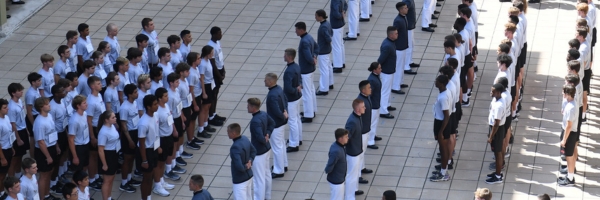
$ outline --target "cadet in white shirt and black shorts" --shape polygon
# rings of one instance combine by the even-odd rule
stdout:
[[[119,120],[121,131],[125,137],[121,137],[121,144],[124,161],[122,165],[121,177],[122,179],[119,189],[123,191],[134,193],[136,189],[130,186],[140,186],[141,182],[132,179],[132,173],[135,155],[137,149],[138,137],[138,123],[140,118],[136,101],[138,97],[138,90],[136,84],[126,84],[123,90],[124,96],[128,98],[121,104],[119,115],[120,115]]]
[[[115,175],[119,167],[118,159],[118,151],[120,151],[121,147],[119,132],[117,130],[114,125],[117,121],[115,114],[111,111],[104,111],[99,117],[97,127],[100,128],[98,136],[98,155],[100,167],[99,168],[99,173],[103,175],[104,179],[102,186],[102,199],[111,199],[111,193]]]

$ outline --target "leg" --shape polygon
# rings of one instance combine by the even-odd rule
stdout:
[[[343,34],[344,27],[339,27],[341,28],[333,29],[332,42],[331,41],[332,48],[333,68],[335,68],[339,70],[343,67],[344,61],[344,53]]]
[[[284,169],[284,160],[283,155],[286,154],[285,149],[285,139],[284,132],[285,126],[280,126],[282,127],[276,128],[274,129],[271,136],[270,140],[273,153],[273,173],[277,174],[281,174],[285,172]]]
[[[88,167],[89,177],[91,179],[95,179],[96,175],[98,175],[98,154],[97,149],[95,150],[90,150],[89,163]],[[90,185],[92,182],[93,181],[90,181]]]
[[[301,100],[297,100],[292,102],[288,102],[288,109],[289,119],[288,123],[290,127],[289,142],[289,147],[298,147],[299,143],[299,136],[302,131],[302,125],[300,120],[299,105],[299,101]]]
[[[349,30],[348,37],[352,38],[356,38],[359,30],[359,23],[358,25],[359,17],[359,0],[349,0],[348,2],[348,6],[347,13]]]
[[[152,189],[153,175],[153,171],[151,170],[147,172],[143,172],[143,176],[142,183],[140,187],[141,193],[141,199],[143,200],[147,200],[148,196],[150,196],[151,191]]]
[[[253,195],[254,199],[265,199],[265,190],[266,188],[265,175],[262,171],[266,164],[265,162],[266,154],[262,154],[264,155],[256,155],[255,159],[252,164],[253,164],[252,168],[251,169],[254,175],[252,179],[253,185],[254,194]]]
[[[303,104],[304,118],[314,118],[314,114],[316,111],[316,100],[313,81],[312,78],[312,73],[308,73],[310,74],[302,74],[302,98]]]
[[[431,2],[429,2],[433,0],[426,0],[424,3],[423,8],[421,14],[421,27],[425,29],[428,28],[429,28],[429,24],[431,24],[432,20],[431,21],[431,16],[432,12],[429,10],[430,9],[425,7],[428,6],[428,1],[431,5]]]
[[[52,172],[50,171],[46,172],[40,172],[40,177],[38,181],[38,187],[39,191],[40,199],[45,199],[43,198],[47,195],[50,195],[50,180]]]
[[[345,187],[345,200],[355,200],[355,193],[358,189],[358,181],[359,177],[358,177],[360,170],[357,168],[359,168],[358,163],[358,157],[356,156],[352,156],[346,155],[347,163],[347,169]]]
[[[370,0],[360,0],[360,18],[364,19],[368,19],[371,17],[369,16],[371,7]]]
[[[330,83],[329,85],[330,80],[329,79],[330,75],[329,74],[330,65],[331,64],[326,61],[329,55],[318,55],[317,60],[318,58],[318,67],[320,74],[319,83],[319,87],[318,91],[323,92],[328,92]]]
[[[408,30],[408,44],[409,46],[407,50],[406,49],[405,62],[404,70],[410,70],[410,64],[414,63],[413,62],[412,59],[414,44],[414,29],[412,30]]]
[[[103,175],[104,181],[102,185],[102,194],[103,200],[108,200],[109,197],[111,197],[111,188],[112,190],[113,183],[115,176],[113,175]]]
[[[369,133],[369,135],[367,143],[369,145],[374,145],[375,143],[375,138],[377,130],[377,128],[379,120],[379,109],[372,109],[371,122],[371,126],[370,124],[371,130]]]
[[[390,106],[389,102],[391,90],[392,90],[392,85],[394,74],[387,74],[381,73],[380,77],[382,82],[381,97],[380,104],[381,106],[379,110],[381,115],[382,114],[389,114],[387,107]],[[395,72],[398,73],[403,73],[401,72]]]
[[[404,72],[404,67],[403,63],[404,57],[402,51],[396,50],[396,71],[394,74],[392,85],[392,90],[401,90],[401,86],[403,78]],[[383,91],[383,87],[382,85],[382,89]]]

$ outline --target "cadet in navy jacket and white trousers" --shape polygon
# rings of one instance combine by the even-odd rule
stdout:
[[[331,0],[330,7],[330,22],[333,32],[331,44],[332,48],[332,52],[333,68],[340,72],[341,72],[345,62],[345,51],[343,39],[345,21],[344,16],[348,7],[348,6],[345,0]]]
[[[285,126],[288,121],[287,105],[288,101],[281,87],[277,83],[277,75],[273,73],[268,73],[265,77],[265,86],[269,88],[269,91],[266,98],[267,114],[274,120],[275,124],[274,128],[270,136],[270,142],[273,153],[273,175],[282,175],[285,171],[285,167],[288,166],[286,149],[285,132]]]
[[[328,155],[329,159],[325,168],[325,172],[327,175],[327,181],[329,182],[331,195],[330,200],[344,200],[345,190],[345,178],[347,170],[347,166],[345,146],[348,141],[348,131],[342,128],[338,128],[335,132],[335,136],[336,140],[330,147]]]
[[[231,165],[231,171],[233,186],[233,200],[252,200],[252,183],[253,173],[251,169],[256,155],[256,150],[247,137],[241,135],[241,128],[239,124],[235,123],[228,125],[227,130],[228,137],[234,141],[230,149]]]
[[[311,122],[312,118],[314,118],[314,113],[317,112],[317,104],[315,90],[313,80],[313,74],[316,69],[317,59],[316,61],[317,53],[319,48],[317,44],[311,35],[307,33],[306,28],[306,24],[303,22],[299,22],[295,24],[296,30],[296,34],[301,37],[298,49],[298,63],[300,67],[302,75],[302,95],[304,115],[303,118],[307,118],[311,119],[305,122]]]
[[[346,152],[347,168],[345,190],[345,200],[354,200],[356,194],[361,194],[365,192],[358,190],[358,180],[360,175],[361,167],[360,157],[364,152],[362,148],[362,123],[361,116],[365,111],[365,107],[363,101],[359,99],[355,99],[352,104],[353,110],[348,119],[345,126],[349,133],[349,138],[348,143],[346,146]]]
[[[396,47],[394,42],[398,36],[397,30],[394,26],[390,26],[387,30],[387,38],[383,40],[382,44],[380,48],[380,55],[378,59],[378,63],[380,63],[382,70],[380,75],[381,83],[380,115],[385,115],[390,114],[388,108],[390,105],[389,101],[392,88],[392,84],[394,77],[394,73],[403,73],[402,71],[396,72]]]
[[[318,30],[318,54],[317,58],[320,72],[319,87],[318,91],[326,95],[329,90],[329,86],[334,86],[333,69],[331,63],[330,56],[332,49],[332,39],[333,31],[330,22],[326,20],[328,18],[325,11],[321,9],[316,11],[315,16],[316,20],[321,23]]]
[[[270,170],[270,165],[271,147],[269,140],[271,134],[274,128],[275,123],[271,117],[266,113],[260,111],[261,101],[257,98],[249,98],[247,108],[249,113],[252,113],[252,118],[250,122],[251,142],[256,150],[256,155],[253,163],[252,170],[255,177],[253,178],[254,190],[254,199],[257,200],[271,199],[272,178]]]
[[[287,99],[287,103],[289,126],[290,127],[289,142],[287,150],[291,149],[298,150],[299,143],[302,139],[302,124],[300,118],[299,105],[299,101],[302,96],[301,90],[302,86],[302,79],[301,72],[300,68],[298,64],[294,62],[296,56],[296,52],[293,48],[289,48],[285,50],[284,59],[287,63],[283,78],[284,80],[284,93]]]

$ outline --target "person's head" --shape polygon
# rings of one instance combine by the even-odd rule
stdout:
[[[187,56],[187,64],[191,67],[196,67],[200,64],[201,60],[200,53],[196,52],[189,52]]]
[[[150,18],[143,18],[142,22],[141,22],[143,30],[149,33],[153,31],[154,31],[155,28],[153,20]]]
[[[70,57],[70,48],[66,45],[60,45],[58,49],[57,48],[57,52],[59,56],[59,58],[62,58],[66,59],[66,58]]]
[[[241,136],[241,128],[239,124],[237,123],[232,123],[227,126],[227,132],[229,139],[234,139]]]
[[[129,60],[123,57],[118,57],[113,65],[113,70],[116,72],[127,72],[129,68]]]
[[[265,79],[264,82],[266,87],[270,88],[278,84],[277,83],[278,78],[276,74],[274,73],[268,73],[265,75]]]
[[[452,78],[455,72],[453,68],[450,66],[446,65],[441,67],[440,66],[439,73],[444,75],[450,79]]]
[[[584,27],[578,27],[576,30],[576,39],[577,39],[581,42],[585,41],[586,37],[588,33],[588,28]]]
[[[154,93],[158,100],[159,104],[161,104],[161,105],[168,102],[169,98],[167,89],[163,87],[160,87],[156,89],[155,93]]]
[[[82,23],[80,24],[79,24],[77,29],[79,33],[79,35],[83,38],[87,37],[88,36],[90,31],[89,29],[89,25],[85,24],[86,23]]]
[[[470,6],[473,2],[473,0],[462,0],[462,3]]]
[[[93,74],[95,70],[96,64],[94,61],[90,60],[85,60],[82,65],[83,67],[83,73],[89,74]]]
[[[458,60],[455,58],[448,58],[446,62],[447,62],[446,64],[452,68],[454,70],[456,70],[458,67]]]
[[[490,95],[495,98],[498,99],[501,97],[501,93],[504,92],[505,88],[501,84],[497,84],[497,83],[493,85],[491,89]]]
[[[74,30],[68,30],[66,34],[66,38],[67,42],[71,44],[75,44],[77,42],[78,38],[78,32]]]
[[[87,97],[82,95],[78,95],[74,97],[71,103],[72,108],[77,111],[83,111],[87,110],[88,105],[87,104]]]
[[[375,75],[379,75],[381,72],[382,71],[381,66],[378,62],[372,62],[369,67],[368,70],[369,71],[375,74]]]
[[[126,58],[132,63],[137,63],[141,61],[142,53],[142,51],[141,50],[137,48],[132,47],[128,49]]]
[[[259,111],[260,109],[261,103],[260,99],[256,98],[251,98],[247,99],[247,109],[248,113],[254,113]]]
[[[104,63],[104,59],[103,55],[105,55],[100,51],[94,51],[91,56],[90,58],[96,63],[96,65]]]
[[[522,0],[513,0],[513,6],[518,8],[521,12],[526,13],[527,13],[527,9],[528,5],[526,4],[529,2]]]
[[[180,83],[180,74],[174,72],[168,75],[167,76],[167,81],[170,87],[171,86],[175,88],[178,88]]]
[[[568,99],[573,99],[575,96],[576,90],[575,86],[574,86],[570,84],[565,84],[562,89],[563,97],[563,98]]]
[[[60,78],[57,83],[56,85],[58,85],[65,88],[65,92],[70,92],[72,89],[71,85],[71,81],[65,78]]]
[[[180,78],[187,78],[189,75],[190,65],[186,63],[180,62],[175,68],[175,73],[179,74],[180,76]]]
[[[101,52],[105,54],[106,54],[110,53],[111,49],[111,48],[110,44],[106,41],[101,41],[98,46],[97,51]]]
[[[209,45],[205,45],[201,50],[201,58],[208,59],[210,59],[214,57],[214,47],[213,47]]]
[[[20,83],[12,83],[10,84],[9,84],[7,89],[9,94],[11,97],[12,98],[21,98],[23,96],[23,92],[24,88]]]
[[[398,32],[396,27],[392,26],[388,26],[387,29],[387,38],[393,41],[395,41],[398,37]]]
[[[21,164],[21,168],[23,169],[25,175],[32,175],[37,173],[38,169],[36,161],[32,158],[24,158]]]
[[[513,62],[511,57],[507,54],[501,53],[503,54],[498,55],[497,58],[497,65],[499,69],[507,69],[512,63]]]
[[[472,14],[472,10],[468,7],[469,6],[465,4],[461,4],[458,6],[462,8],[459,8],[459,11],[461,15],[460,16],[466,19],[470,19],[470,18]]]
[[[61,86],[62,85],[55,84],[55,85],[51,87],[51,92],[53,95],[53,97],[52,98],[59,101],[66,96],[66,91],[65,87]]]
[[[80,187],[87,187],[89,184],[89,176],[85,171],[81,170],[76,170],[78,171],[75,171],[72,177],[73,183]]]
[[[107,34],[107,35],[112,37],[113,36],[117,36],[118,32],[118,26],[113,23],[109,23],[106,28]]]
[[[551,200],[550,196],[547,194],[542,194],[538,195],[538,200]]]
[[[37,98],[34,102],[34,107],[37,111],[42,112],[46,112],[46,113],[50,111],[49,99],[46,97],[39,97],[41,98]]]
[[[569,47],[571,49],[578,50],[581,44],[582,43],[578,41],[580,40],[574,39],[572,39],[568,41]]]
[[[320,9],[316,11],[315,16],[315,20],[319,22],[321,22],[327,19],[328,17],[325,10],[321,9]]]
[[[108,73],[107,77],[106,78],[106,83],[110,85],[111,86],[117,86],[119,84],[120,80],[119,76],[118,76],[117,72],[111,71],[113,72]]]
[[[196,174],[197,175],[193,175],[190,177],[189,186],[190,191],[200,191],[202,188],[204,184],[204,179],[202,175]]]
[[[283,52],[285,52],[284,55],[284,61],[288,62],[289,63],[294,62],[296,55],[296,50],[292,48],[288,48]]]
[[[363,101],[359,99],[355,99],[354,101],[353,99],[352,106],[353,110],[356,114],[363,115],[366,109]]]
[[[510,51],[511,46],[507,44],[503,43],[505,44],[499,44],[497,53],[499,54],[504,53],[504,54],[508,54]]]
[[[150,69],[150,73],[149,75],[151,80],[157,82],[157,83],[161,80],[163,79],[163,69],[160,67],[151,67]]]
[[[589,8],[587,3],[585,3],[581,2],[583,3],[578,3],[576,7],[578,14],[579,17],[584,18],[586,17],[588,12]]]
[[[297,22],[295,25],[295,31],[297,36],[301,36],[305,34],[306,32],[306,24],[303,22]]]
[[[509,18],[508,22],[514,24],[515,26],[519,23],[519,19],[518,16],[514,15],[511,15],[507,18]]]
[[[143,105],[146,110],[147,113],[153,113],[157,111],[158,107],[158,103],[157,98],[155,95],[149,94],[143,98]]]
[[[76,72],[69,72],[65,75],[65,79],[70,80],[71,82],[71,86],[72,88],[76,88],[79,84],[78,81],[78,77]]]
[[[45,53],[40,56],[40,59],[43,65],[43,67],[52,67],[54,64],[54,57],[51,55]]]
[[[181,38],[179,36],[175,35],[169,35],[171,36],[167,37],[167,42],[170,48],[175,50],[180,48],[181,42]]]
[[[347,130],[343,128],[337,128],[334,133],[337,144],[338,143],[342,145],[346,145],[348,141],[348,134],[349,134],[348,130]]]
[[[576,27],[588,27],[587,20],[584,18],[580,18],[576,20]]]
[[[191,31],[187,30],[182,30],[180,34],[180,36],[184,44],[190,44],[192,40],[192,38]]]
[[[520,10],[516,7],[512,6],[514,7],[510,7],[508,12],[509,16],[518,16],[520,14]]]
[[[137,84],[139,89],[142,89],[144,91],[149,90],[151,87],[151,80],[149,75],[147,74],[142,74],[138,76]]]
[[[360,93],[361,93],[366,96],[370,96],[372,92],[370,82],[367,80],[363,80],[359,82],[359,89]]]
[[[396,7],[395,5],[397,11],[398,11],[400,15],[406,15],[408,12],[408,7],[406,3],[402,2],[400,2],[396,3]]]
[[[217,40],[221,40],[222,38],[222,34],[223,36],[221,28],[217,26],[213,26],[210,31],[211,37],[211,38]]]
[[[114,113],[112,111],[108,111],[108,110],[104,112],[99,116],[99,118],[98,123],[96,127],[101,127],[104,125],[113,125],[117,123],[116,117]]]
[[[101,79],[99,77],[95,76],[90,76],[87,81],[88,86],[90,87],[91,91],[96,92],[98,92],[103,89],[102,88]]]
[[[454,23],[453,28],[459,32],[463,30],[466,24],[467,23],[465,19],[461,17],[460,17],[456,19]]]
[[[497,78],[495,83],[497,83],[501,84],[506,88],[508,88],[508,79],[505,77],[499,77]]]
[[[457,47],[461,45],[465,42],[462,37],[462,35],[458,33],[455,33],[451,35],[454,36],[454,39],[457,45],[456,45]],[[450,39],[449,37],[448,39]]]
[[[507,37],[507,38],[512,40],[512,39],[517,28],[515,24],[511,23],[507,23],[503,26],[505,27],[504,33],[505,31],[505,37]]]
[[[395,191],[391,190],[388,190],[384,192],[383,195],[382,200],[394,200],[396,199],[396,195]]]
[[[578,50],[574,49],[569,49],[568,52],[567,57],[567,61],[576,60],[580,58],[580,54]]]
[[[8,194],[13,195],[20,193],[21,188],[20,183],[20,179],[16,177],[12,176],[7,176],[3,182],[4,188],[7,193],[8,191]]]
[[[134,38],[136,39],[136,43],[138,48],[146,48],[148,46],[148,42],[149,38],[147,35],[143,34],[139,34]]]
[[[0,99],[0,114],[4,115],[8,114],[8,104],[9,102],[5,99]]]
[[[453,54],[455,53],[456,43],[452,41],[445,41],[443,44],[444,48],[444,52],[447,54]]]
[[[78,198],[78,193],[77,186],[73,183],[67,183],[63,186],[62,190],[62,194],[65,200],[77,200]]]
[[[132,100],[136,100],[138,97],[138,89],[136,85],[134,84],[126,84],[123,90],[124,95],[127,96],[128,99]]]
[[[489,189],[485,188],[479,188],[474,192],[475,200],[491,200],[492,198],[492,193]]]
[[[567,74],[565,77],[565,83],[568,84],[575,86],[577,86],[580,82],[580,78],[578,74]]]
[[[575,60],[570,60],[572,61],[568,61],[567,65],[568,67],[568,71],[573,72],[576,74],[578,74],[581,68],[580,63],[579,61]]]
[[[441,74],[436,77],[435,84],[436,88],[440,89],[441,90],[445,90],[447,85],[449,81],[449,77],[445,75]]]

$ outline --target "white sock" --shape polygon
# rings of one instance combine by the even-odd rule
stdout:
[[[516,115],[516,110],[514,111],[512,111],[512,117],[515,117]]]
[[[180,152],[178,150],[176,153],[176,158],[180,157]]]
[[[172,168],[171,164],[166,164],[166,169],[165,173],[167,173],[171,172]]]
[[[55,186],[57,182],[57,180],[51,180],[51,186]]]
[[[110,197],[108,197],[108,200],[112,200],[112,198]]]
[[[448,165],[451,165],[452,164],[452,160],[450,160],[452,159],[448,160]]]
[[[471,92],[471,89],[468,89],[467,92],[467,94]]]
[[[147,200],[151,200],[151,196],[153,195],[148,195],[147,198]]]
[[[157,189],[163,188],[162,187],[162,186],[161,182],[155,182],[154,184],[154,188]]]
[[[183,149],[183,145],[184,144],[180,145],[178,152],[180,154],[182,154],[184,150]]]
[[[444,169],[441,169],[440,172],[442,176],[445,176],[446,175],[446,171],[448,170]]]
[[[174,168],[175,168],[176,164],[176,162],[172,162],[171,167]]]
[[[574,173],[569,173],[568,172],[567,177],[570,181],[574,179]]]
[[[126,180],[122,180],[121,186],[122,185],[128,184],[126,183],[129,181]]]
[[[89,181],[91,183],[92,183],[97,179],[95,178],[90,178]]]
[[[496,178],[500,179],[502,176],[502,174],[498,175],[496,173],[495,177],[496,175]]]
[[[586,115],[587,111],[586,111],[582,113],[582,118],[586,118]]]
[[[204,127],[199,127],[198,132],[203,132],[204,131]]]
[[[96,174],[95,176],[95,180],[96,179],[100,178],[99,174]]]
[[[160,180],[160,182],[159,182],[161,185],[161,187],[164,182],[165,184],[164,177],[161,177]]]
[[[209,120],[213,120],[215,116],[214,113],[213,115],[209,117]]]
[[[208,122],[204,122],[203,126],[206,127],[208,124]]]
[[[467,93],[463,93],[463,102],[467,102],[465,100],[469,101],[468,100],[468,96]]]
[[[132,178],[132,173],[131,173],[127,175],[127,181],[130,181]]]

